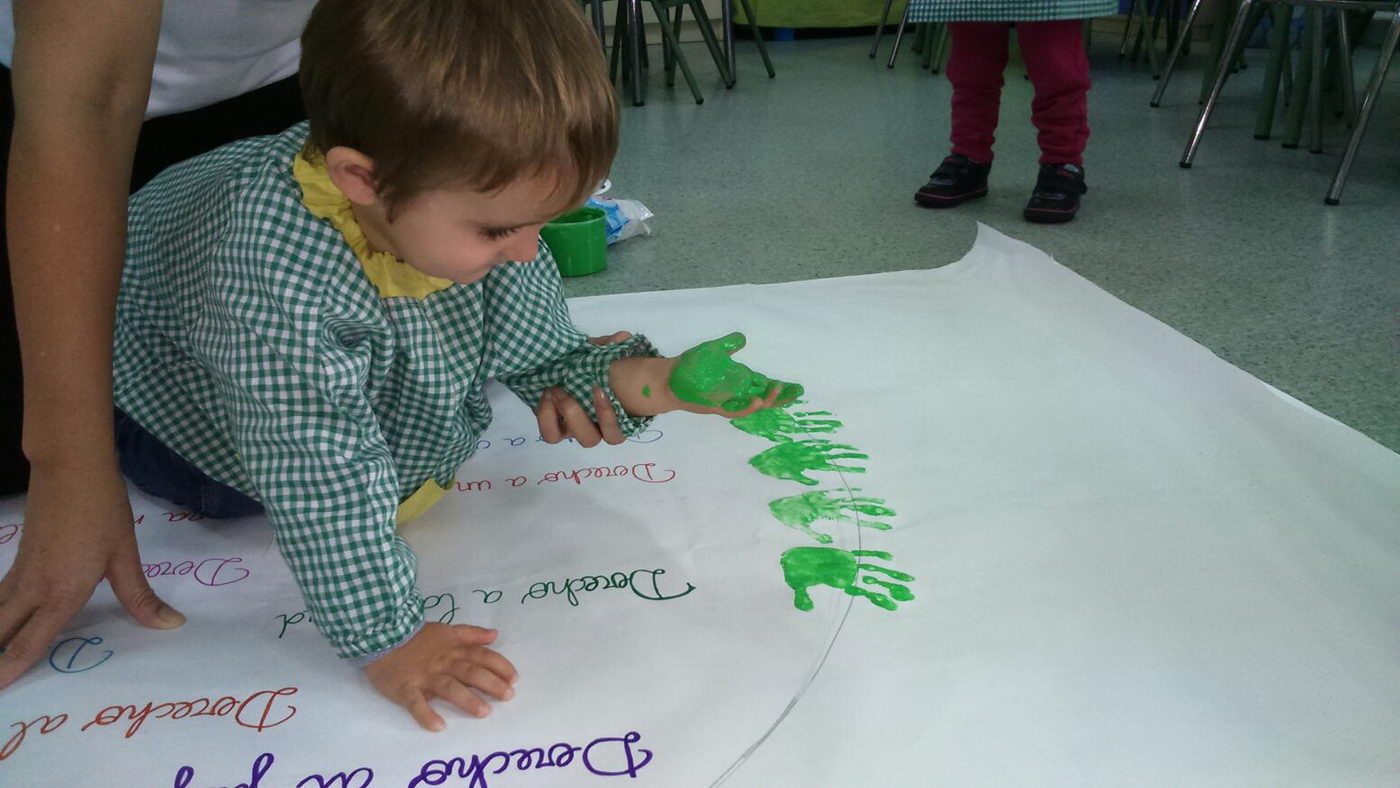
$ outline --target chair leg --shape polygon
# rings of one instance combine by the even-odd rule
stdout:
[[[644,106],[646,97],[646,86],[642,68],[645,49],[642,38],[643,19],[640,0],[619,0],[619,5],[627,6],[628,50],[630,56],[629,69],[631,77],[634,106]]]
[[[1289,105],[1281,146],[1288,149],[1299,148],[1310,103],[1314,56],[1311,44],[1314,18],[1310,11],[1305,9],[1304,18],[1303,36],[1294,73],[1292,88],[1289,94]]]
[[[1214,82],[1217,65],[1224,61],[1229,69],[1232,58],[1221,57],[1230,31],[1236,21],[1234,15],[1238,6],[1234,3],[1228,0],[1217,4],[1217,13],[1212,29],[1210,52],[1205,72],[1203,76],[1199,102],[1205,104]]]
[[[931,73],[936,74],[940,73],[946,61],[950,39],[950,31],[946,23],[938,24],[937,43],[933,61],[931,68]]]
[[[1155,47],[1164,8],[1167,2],[1175,2],[1175,0],[1159,0],[1150,26],[1144,24],[1143,30],[1146,34],[1145,42],[1147,51],[1147,57],[1153,79],[1158,81],[1161,76],[1161,70]],[[1143,21],[1146,22],[1146,16]]]
[[[1288,107],[1292,100],[1294,77],[1294,65],[1291,46],[1291,44],[1285,49],[1282,73],[1282,95],[1284,106]],[[1291,23],[1291,5],[1290,7],[1290,25]],[[1291,37],[1291,29],[1289,34]]]
[[[701,0],[684,0],[690,5],[703,39],[709,50],[713,61],[726,87],[730,88],[735,84],[736,76],[729,68],[722,44],[715,35],[712,22]]]
[[[1158,107],[1174,70],[1176,63],[1182,52],[1185,43],[1189,38],[1194,22],[1202,4],[1203,0],[1192,0],[1185,23],[1177,36],[1166,64],[1165,69],[1152,98],[1149,106]]]
[[[1359,109],[1356,123],[1339,167],[1325,200],[1326,205],[1339,205],[1340,195],[1360,144],[1397,46],[1400,41],[1400,14],[1397,14],[1392,20],[1381,48],[1378,60]]]
[[[1348,126],[1354,127],[1357,115],[1351,43],[1346,10],[1340,10],[1338,14],[1337,37],[1338,55],[1337,59],[1341,73],[1342,109]]]
[[[674,32],[671,27],[663,0],[651,0],[664,41],[671,47],[674,57],[695,99],[695,104],[702,104],[704,99],[693,74],[680,48]],[[638,4],[640,14],[640,0],[636,0]]]
[[[902,39],[908,22],[909,10],[907,5],[896,32],[894,43],[891,55],[886,68],[894,68]]]
[[[1255,140],[1266,140],[1270,137],[1276,113],[1278,95],[1288,55],[1289,39],[1289,21],[1292,15],[1292,6],[1286,3],[1276,3],[1271,10],[1272,14],[1272,36],[1269,58],[1266,63],[1262,101],[1256,116],[1254,135]]]
[[[665,75],[665,83],[667,87],[673,87],[675,83],[675,76],[677,57],[668,44],[667,46],[663,40],[663,48]],[[678,39],[681,34],[685,3],[678,3],[672,25]]]
[[[872,59],[876,57],[879,44],[892,6],[893,0],[885,0],[883,10],[877,26],[874,38],[869,54]],[[752,15],[747,17],[752,23]]]
[[[619,75],[619,68],[623,46],[626,38],[626,3],[620,0],[617,4],[615,20],[614,37],[610,60],[609,73],[610,82],[618,85]]]
[[[749,0],[740,0],[748,23],[752,38],[756,43],[769,78],[775,78],[776,74],[767,48],[764,42]],[[731,76],[738,76],[732,66],[733,61],[731,53]],[[885,11],[888,12],[888,6]]]
[[[1211,113],[1230,71],[1236,49],[1242,44],[1244,29],[1248,15],[1256,0],[1239,0],[1235,22],[1232,26],[1222,52],[1217,67],[1214,81],[1191,138],[1180,162],[1180,167],[1189,168],[1192,164]]]
[[[1125,58],[1128,52],[1128,46],[1132,30],[1132,21],[1138,15],[1139,7],[1146,0],[1133,0],[1130,6],[1122,36],[1118,56],[1121,58]]]
[[[1322,99],[1325,23],[1324,10],[1317,7],[1309,7],[1308,12],[1312,18],[1313,25],[1311,44],[1313,57],[1310,92],[1310,98],[1313,114],[1310,136],[1310,151],[1314,153],[1322,153],[1322,125],[1324,112]]]
[[[723,32],[723,44],[725,60],[728,73],[734,79],[725,87],[732,88],[737,79],[737,63],[735,39],[734,35],[733,0],[720,0]]]
[[[605,55],[607,54],[605,17],[602,5],[602,0],[588,0],[592,17],[592,21],[602,49]]]
[[[1154,7],[1148,0],[1143,0],[1139,9],[1139,24],[1131,55],[1130,62],[1138,62],[1142,54],[1142,49],[1146,46],[1148,60],[1152,70],[1154,79],[1160,78],[1160,71],[1158,67],[1155,50],[1155,42],[1159,27],[1160,15],[1164,7],[1164,0],[1158,0]]]

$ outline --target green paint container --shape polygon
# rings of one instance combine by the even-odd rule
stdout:
[[[559,217],[542,228],[540,234],[550,250],[562,275],[568,277],[593,274],[606,269],[606,213],[600,208],[584,207]]]

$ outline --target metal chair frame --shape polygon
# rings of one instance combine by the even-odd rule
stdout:
[[[1243,43],[1246,28],[1256,7],[1266,3],[1285,3],[1306,8],[1311,17],[1309,103],[1314,109],[1310,148],[1316,152],[1321,150],[1322,127],[1322,76],[1325,35],[1323,13],[1330,9],[1344,14],[1349,11],[1392,11],[1394,15],[1382,44],[1381,52],[1360,106],[1355,113],[1354,127],[1345,152],[1324,201],[1330,205],[1337,205],[1348,174],[1356,155],[1400,38],[1400,2],[1369,0],[1239,0],[1236,15],[1217,67],[1212,86],[1180,163],[1182,168],[1190,168],[1198,151],[1208,121],[1231,70],[1230,66]],[[1344,17],[1338,23],[1339,51],[1349,51],[1350,43]],[[1347,64],[1343,69],[1343,81],[1350,69]]]

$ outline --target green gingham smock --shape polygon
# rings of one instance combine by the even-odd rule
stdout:
[[[465,286],[425,276],[385,255],[403,280],[429,285],[418,294],[400,295],[376,277],[335,225],[314,215],[292,168],[308,132],[304,122],[279,135],[240,141],[168,169],[131,199],[127,256],[117,308],[114,393],[118,407],[209,476],[260,500],[317,627],[343,658],[368,661],[410,638],[423,623],[423,598],[415,586],[417,560],[395,529],[401,502],[431,505],[471,453],[492,415],[483,388],[489,377],[502,381],[534,410],[544,389],[560,384],[593,415],[592,387],[603,385],[625,434],[636,434],[650,421],[626,415],[609,385],[609,364],[617,358],[657,354],[645,337],[597,347],[571,324],[554,261],[543,243],[535,261],[497,266],[482,280]]]
[[[939,22],[1029,22],[1094,18],[1118,14],[1118,0],[910,0],[908,21],[912,23]]]

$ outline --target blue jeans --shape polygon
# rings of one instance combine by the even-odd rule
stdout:
[[[143,492],[169,501],[186,510],[212,518],[236,518],[261,514],[265,510],[261,503],[233,488],[213,480],[165,445],[122,411],[115,412],[116,443],[121,471]]]

